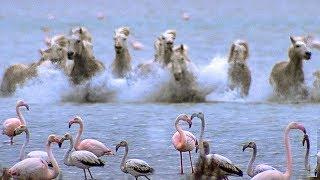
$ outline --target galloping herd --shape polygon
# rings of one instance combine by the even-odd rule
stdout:
[[[11,167],[1,169],[2,173],[3,179],[9,179],[12,177],[15,179],[39,179],[44,180],[57,178],[60,173],[60,168],[52,152],[51,145],[56,143],[60,148],[65,141],[69,141],[69,147],[64,156],[63,162],[67,166],[74,166],[83,170],[85,179],[87,179],[86,169],[93,180],[93,177],[90,168],[103,166],[106,164],[99,158],[106,155],[114,155],[114,151],[107,147],[101,142],[94,139],[81,139],[84,128],[84,123],[81,117],[77,116],[73,117],[66,125],[70,128],[77,123],[79,126],[75,141],[70,133],[65,133],[62,137],[54,134],[49,135],[45,147],[45,151],[32,151],[26,155],[25,149],[29,142],[30,136],[28,126],[20,110],[21,107],[26,107],[29,111],[29,105],[25,102],[21,100],[16,104],[17,118],[10,118],[4,121],[2,134],[8,136],[12,146],[14,137],[19,135],[25,132],[26,138],[20,150],[20,161]],[[182,157],[183,152],[189,153],[191,173],[191,177],[195,179],[209,178],[214,179],[228,179],[228,176],[243,176],[243,171],[234,164],[227,158],[218,154],[211,154],[208,142],[203,139],[206,124],[204,113],[193,113],[190,117],[186,114],[180,114],[176,119],[174,123],[176,130],[172,137],[172,143],[174,147],[180,154],[180,174],[184,173]],[[289,134],[290,130],[295,129],[299,130],[304,133],[303,141],[303,145],[306,145],[305,162],[305,170],[310,171],[309,157],[310,145],[309,137],[303,124],[292,122],[286,128],[284,134],[285,148],[287,163],[287,168],[285,174],[279,171],[270,165],[260,164],[253,167],[253,164],[257,155],[257,146],[255,142],[246,143],[243,147],[243,151],[249,148],[253,148],[253,153],[247,168],[247,173],[252,179],[259,180],[281,179],[290,180],[293,173],[293,165]],[[123,158],[120,164],[120,168],[122,172],[130,174],[137,179],[141,176],[146,178],[156,172],[147,162],[139,159],[127,159],[129,149],[127,141],[123,140],[116,146],[115,150],[117,153],[120,147],[125,147],[125,152]],[[200,136],[198,140],[191,132],[183,130],[179,123],[184,122],[191,128],[195,118],[201,119],[201,125]],[[192,163],[191,151],[200,151],[195,166]],[[320,163],[319,161],[315,173],[320,171]]]
[[[155,76],[157,69],[164,69],[170,72],[171,78],[169,82],[171,89],[163,89],[156,101],[185,102],[201,102],[205,101],[205,97],[211,92],[201,89],[197,80],[197,76],[194,72],[194,65],[188,57],[188,49],[186,45],[174,45],[176,34],[176,30],[168,30],[157,37],[154,43],[155,55],[152,61],[140,64],[133,68],[127,40],[130,34],[130,29],[127,27],[121,27],[115,30],[114,37],[114,41],[115,57],[111,65],[107,66],[96,58],[93,51],[93,43],[91,34],[86,27],[77,27],[72,28],[69,35],[56,35],[51,38],[46,38],[47,49],[39,51],[41,55],[39,60],[30,64],[15,64],[9,67],[5,71],[4,76],[0,87],[2,95],[9,95],[15,92],[17,88],[22,86],[29,80],[38,76],[38,67],[51,62],[67,76],[71,84],[75,86],[82,84],[89,83],[92,78],[105,71],[111,72],[113,78],[138,79]],[[314,84],[315,92],[310,93],[305,84],[303,68],[303,60],[309,60],[311,56],[310,48],[315,48],[320,49],[320,43],[310,36],[300,36],[298,37],[290,37],[291,43],[288,52],[289,60],[278,63],[273,67],[269,80],[274,90],[274,95],[278,97],[290,98],[291,97],[304,99],[308,97],[314,98],[320,89],[316,88],[319,80],[318,71],[314,73],[316,79]],[[251,73],[247,61],[249,57],[249,47],[247,42],[243,40],[237,40],[232,43],[228,60],[228,87],[232,90],[238,90],[243,98],[248,96],[251,83]],[[141,49],[142,45],[137,42],[131,43],[134,49]],[[90,101],[90,97],[86,100]]]

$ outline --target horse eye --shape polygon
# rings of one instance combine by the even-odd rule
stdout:
[[[78,40],[75,42],[80,43],[80,40]]]
[[[296,48],[300,48],[300,45],[296,45]]]

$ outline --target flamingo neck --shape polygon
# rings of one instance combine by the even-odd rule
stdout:
[[[26,138],[25,141],[20,150],[20,160],[21,162],[24,158],[25,160],[25,149],[28,143],[29,143],[30,135],[28,129],[26,129],[25,134],[26,134]]]
[[[80,121],[79,124],[80,127],[79,128],[76,138],[74,146],[77,151],[78,149],[79,144],[80,146],[80,140],[83,130],[83,122]]]
[[[122,160],[120,168],[122,171],[126,173],[125,161],[126,161],[129,149],[127,144],[125,147],[125,153]]]
[[[254,175],[253,173],[253,169],[252,167],[254,162],[256,158],[257,153],[257,149],[255,146],[253,149],[253,152],[247,167],[247,174],[251,177],[255,176]]]
[[[20,110],[20,106],[16,106],[16,112],[19,119],[21,123],[21,125],[26,125],[26,122]]]
[[[185,133],[179,125],[180,118],[178,117],[175,122],[175,127],[178,132],[180,136],[180,143],[178,144],[182,144],[186,141],[186,137]]]
[[[288,126],[285,131],[284,142],[285,140],[285,149],[286,153],[287,167],[285,174],[284,174],[287,179],[291,179],[290,178],[292,174],[292,158],[290,142],[289,135],[290,129]]]
[[[199,146],[200,152],[200,156],[206,156],[203,144],[203,138],[205,126],[205,122],[204,118],[201,118],[201,131],[199,141],[200,141]]]
[[[50,177],[50,179],[53,179],[57,177],[59,173],[59,166],[52,152],[51,146],[51,142],[48,142],[46,145],[46,151],[48,155],[49,159],[51,162],[53,167],[51,171],[51,169],[48,169],[48,177]]]
[[[72,138],[68,141],[70,141],[69,148],[66,152],[64,156],[64,164],[68,166],[72,166],[72,165],[69,161],[69,157],[71,152],[73,148],[74,142],[73,143],[73,138]]]

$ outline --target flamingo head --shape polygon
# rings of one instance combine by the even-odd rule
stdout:
[[[64,141],[67,140],[71,140],[72,139],[72,135],[69,133],[65,133],[65,135],[60,139],[58,143],[59,147],[60,148],[61,148]]]
[[[17,103],[17,107],[21,107],[22,106],[26,107],[27,110],[29,110],[29,105],[22,100],[19,100]]]
[[[200,119],[204,119],[204,113],[200,112],[196,113],[194,113],[191,115],[191,119],[192,119],[196,117],[198,117]]]
[[[116,145],[116,153],[120,147],[124,147],[128,146],[128,145],[127,141],[121,141],[120,143]]]
[[[73,119],[69,120],[69,128],[71,128],[71,125],[75,123],[79,123],[78,124],[82,123],[82,120],[80,116],[75,116]]]
[[[298,129],[301,130],[305,135],[307,133],[305,128],[303,124],[295,122],[291,122],[288,126],[289,129]]]
[[[181,120],[187,122],[189,124],[189,128],[191,128],[192,124],[192,120],[188,115],[184,114],[180,114],[177,118],[179,120]]]
[[[26,131],[27,131],[27,127],[25,125],[21,125],[15,129],[14,132],[14,136],[18,135]]]
[[[52,134],[48,136],[48,144],[55,142],[55,143],[59,144],[60,140],[60,137],[54,134]]]
[[[256,145],[254,141],[253,143],[252,141],[248,143],[247,142],[244,146],[243,144],[243,149],[241,150],[245,151],[245,149],[249,148],[256,149]]]

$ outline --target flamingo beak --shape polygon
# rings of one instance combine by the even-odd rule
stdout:
[[[71,126],[73,123],[73,121],[71,119],[68,124],[70,125],[67,127],[71,128]]]
[[[192,122],[190,121],[187,123],[189,124],[189,128],[193,127],[192,126]]]
[[[247,147],[248,149],[249,145],[247,144],[245,145],[244,145],[242,149],[243,151],[244,152]]]
[[[117,152],[120,146],[120,144],[117,144],[116,147],[116,152]]]
[[[28,104],[24,104],[24,105],[29,112],[29,105]]]
[[[62,138],[61,138],[58,143],[59,148],[61,148],[64,140],[66,139]]]

